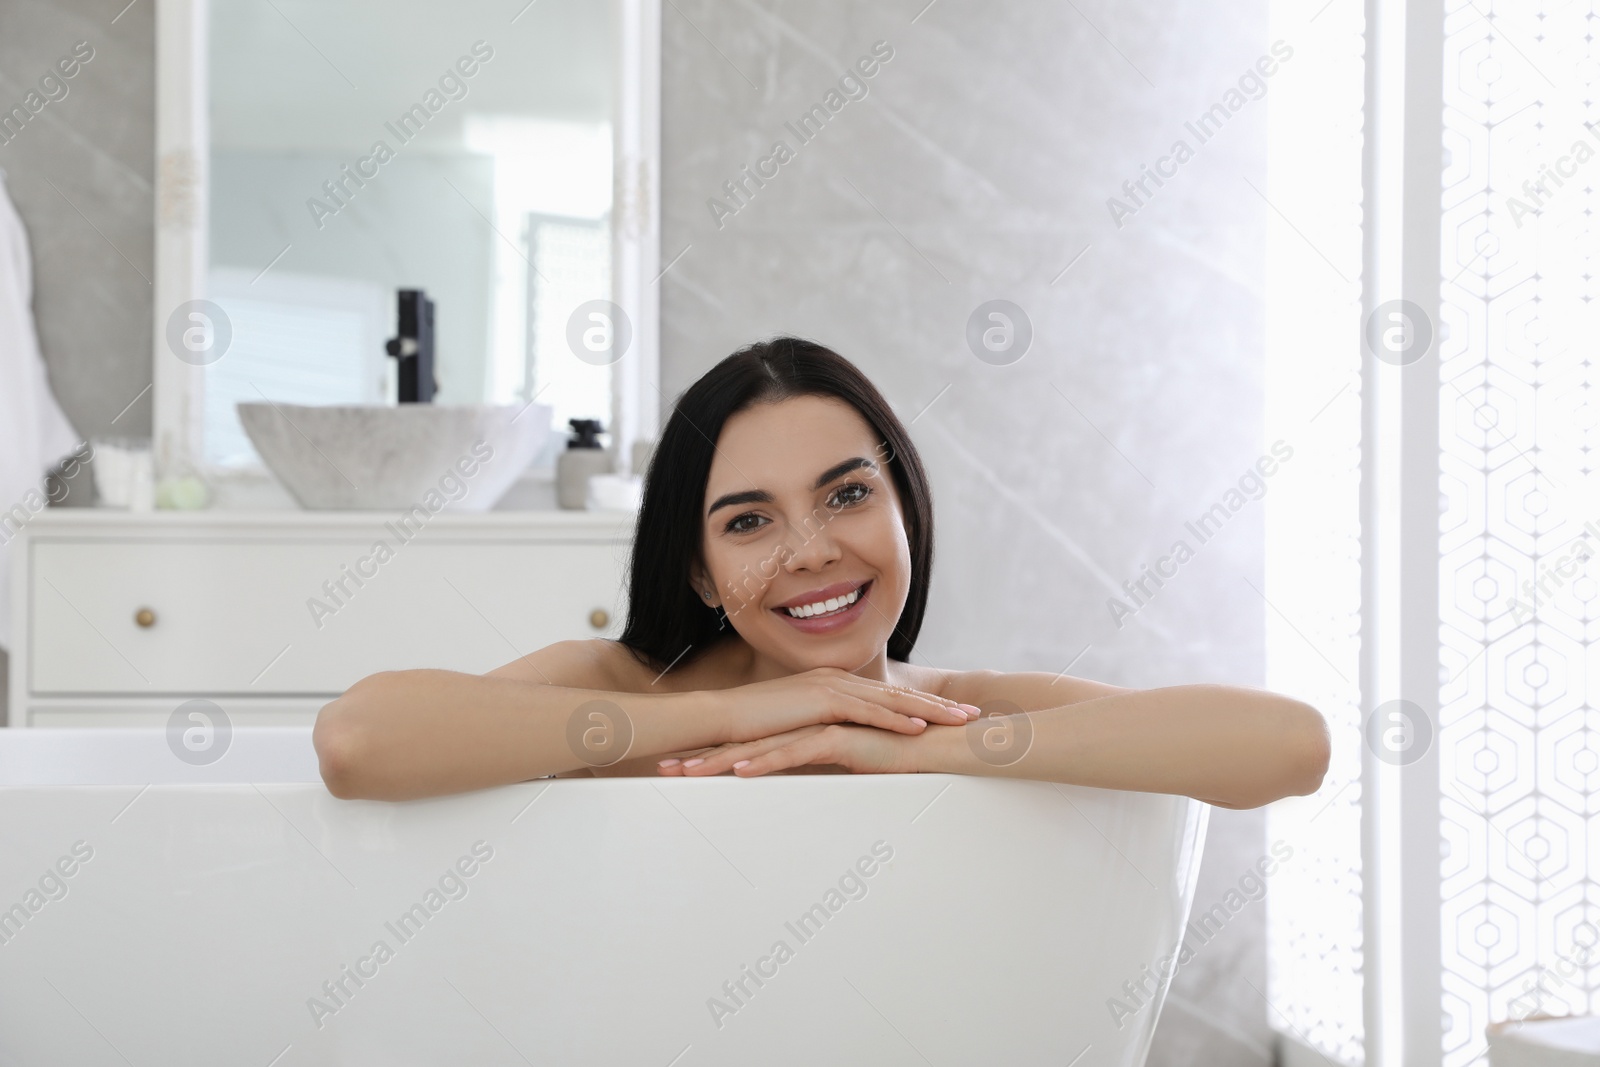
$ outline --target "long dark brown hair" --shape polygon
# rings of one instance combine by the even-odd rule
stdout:
[[[830,349],[807,339],[780,336],[739,348],[698,379],[676,401],[645,475],[628,571],[629,602],[626,622],[619,640],[643,662],[658,670],[688,662],[734,632],[723,614],[700,599],[691,585],[692,568],[700,562],[704,497],[717,441],[728,418],[756,404],[809,395],[839,398],[853,406],[888,448],[886,461],[903,506],[911,564],[908,598],[886,646],[890,659],[908,661],[924,616],[933,554],[932,498],[924,469],[907,431],[880,393],[855,365]]]

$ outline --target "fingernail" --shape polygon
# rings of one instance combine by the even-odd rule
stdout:
[[[923,718],[913,716],[909,720],[921,727],[927,725],[926,720],[922,719]]]
[[[747,765],[752,761],[747,759],[736,762],[733,766],[736,769],[741,768]]]
[[[704,762],[703,758],[694,758],[684,762],[683,766],[690,767],[697,765]]]
[[[967,704],[960,704],[959,707],[971,718],[981,715],[981,708]]]
[[[677,764],[681,761],[676,758],[670,758],[658,762],[658,766],[663,767],[673,766]]]

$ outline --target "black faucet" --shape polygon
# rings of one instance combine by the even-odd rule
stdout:
[[[388,354],[398,359],[398,400],[402,403],[431,403],[438,388],[434,373],[435,339],[434,302],[420,289],[400,289],[398,293],[398,336],[387,341],[385,347]]]

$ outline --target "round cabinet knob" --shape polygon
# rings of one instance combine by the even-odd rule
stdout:
[[[609,622],[609,613],[603,609],[597,608],[590,613],[589,622],[594,629],[600,630],[605,628]]]
[[[148,608],[140,608],[135,614],[134,618],[137,625],[143,628],[148,628],[153,626],[156,621],[156,615],[154,611]]]

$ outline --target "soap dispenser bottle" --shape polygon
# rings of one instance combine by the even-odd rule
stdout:
[[[581,510],[586,506],[587,482],[590,475],[611,473],[613,468],[609,453],[601,446],[597,435],[604,431],[601,422],[591,419],[568,419],[574,433],[557,459],[557,501],[562,509]]]

